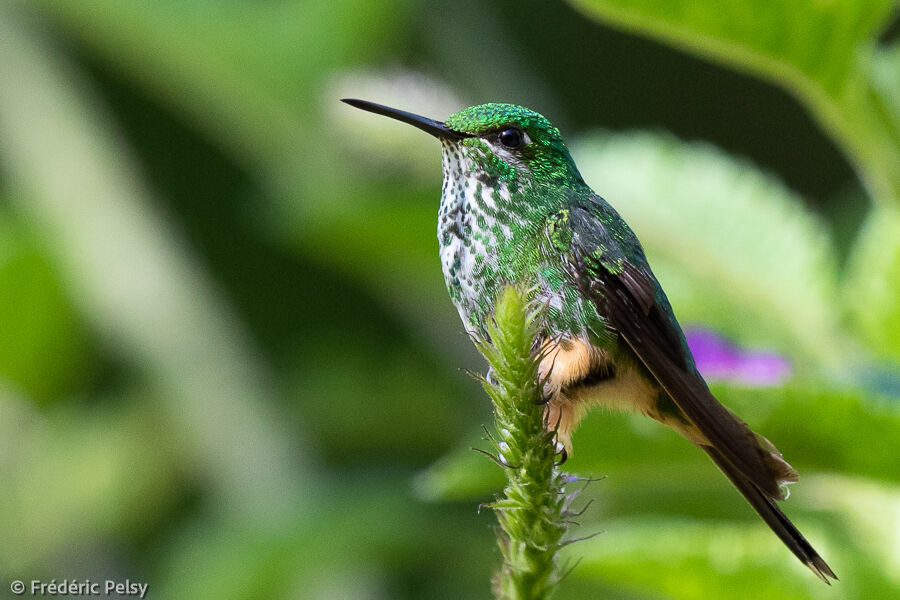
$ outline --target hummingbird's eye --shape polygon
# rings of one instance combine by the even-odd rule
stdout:
[[[520,129],[514,128],[509,128],[501,132],[498,137],[499,140],[502,145],[510,149],[517,149],[523,145],[524,135]]]

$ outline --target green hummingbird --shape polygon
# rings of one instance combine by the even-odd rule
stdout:
[[[637,411],[668,426],[705,451],[788,548],[824,582],[837,576],[775,503],[786,498],[786,486],[799,478],[774,445],[716,400],[698,370],[670,304],[649,265],[638,238],[612,206],[585,183],[556,127],[540,114],[515,104],[490,103],[463,109],[442,122],[367,101],[344,98],[351,106],[406,122],[438,138],[442,146],[443,182],[437,229],[442,267],[449,294],[469,334],[482,337],[496,297],[507,283],[526,285],[546,308],[537,346],[542,352],[539,373],[543,380],[548,423],[557,425],[557,437],[570,451],[572,432],[588,409],[596,405]]]

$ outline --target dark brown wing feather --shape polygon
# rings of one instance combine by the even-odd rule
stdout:
[[[615,274],[600,265],[579,272],[590,274],[581,285],[596,288],[586,290],[598,305],[599,310],[675,403],[698,428],[717,451],[746,477],[771,497],[780,497],[781,493],[777,479],[769,466],[752,430],[742,421],[717,401],[702,378],[688,363],[680,331],[676,330],[667,313],[654,301],[657,283],[651,277],[626,261],[622,272]]]
[[[718,402],[707,387],[701,376],[690,366],[681,346],[681,334],[673,328],[669,315],[652,298],[649,291],[657,285],[651,277],[626,262],[621,273],[615,275],[599,264],[594,270],[589,282],[582,282],[614,328],[684,413],[693,421],[710,442],[711,446],[701,446],[784,544],[816,575],[830,585],[829,577],[837,579],[833,571],[774,502],[772,498],[781,498],[777,475],[765,460],[764,450],[750,428]]]

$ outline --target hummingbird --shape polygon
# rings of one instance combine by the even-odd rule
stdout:
[[[506,284],[526,285],[535,300],[546,307],[536,342],[548,424],[556,424],[557,439],[570,451],[572,432],[592,406],[637,411],[671,428],[706,453],[793,554],[827,584],[836,575],[775,502],[787,498],[786,485],[796,482],[799,476],[774,445],[718,401],[699,372],[667,297],[652,271],[638,238],[613,207],[585,183],[557,128],[539,113],[515,104],[491,103],[465,108],[442,122],[368,101],[343,98],[346,104],[415,126],[437,138],[442,146],[443,180],[437,230],[443,274],[451,298],[469,335],[484,338],[494,301]]]

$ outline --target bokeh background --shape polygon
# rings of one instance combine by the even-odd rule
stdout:
[[[99,2],[5,1],[0,10],[0,595],[14,579],[116,579],[149,582],[151,598],[320,598],[324,599],[489,598],[489,578],[498,561],[490,511],[478,511],[503,485],[499,467],[474,451],[491,419],[488,401],[467,371],[483,369],[444,291],[434,233],[440,182],[439,145],[417,130],[344,106],[338,97],[361,97],[442,119],[467,104],[507,100],[540,110],[562,129],[586,178],[636,229],[719,397],[777,445],[802,476],[785,508],[842,579],[828,589],[789,554],[704,456],[674,434],[645,419],[596,411],[576,435],[568,470],[596,481],[580,497],[587,508],[569,537],[603,534],[565,549],[570,571],[558,598],[896,598],[900,590],[900,32],[895,1],[634,0],[514,1],[319,0]]]

